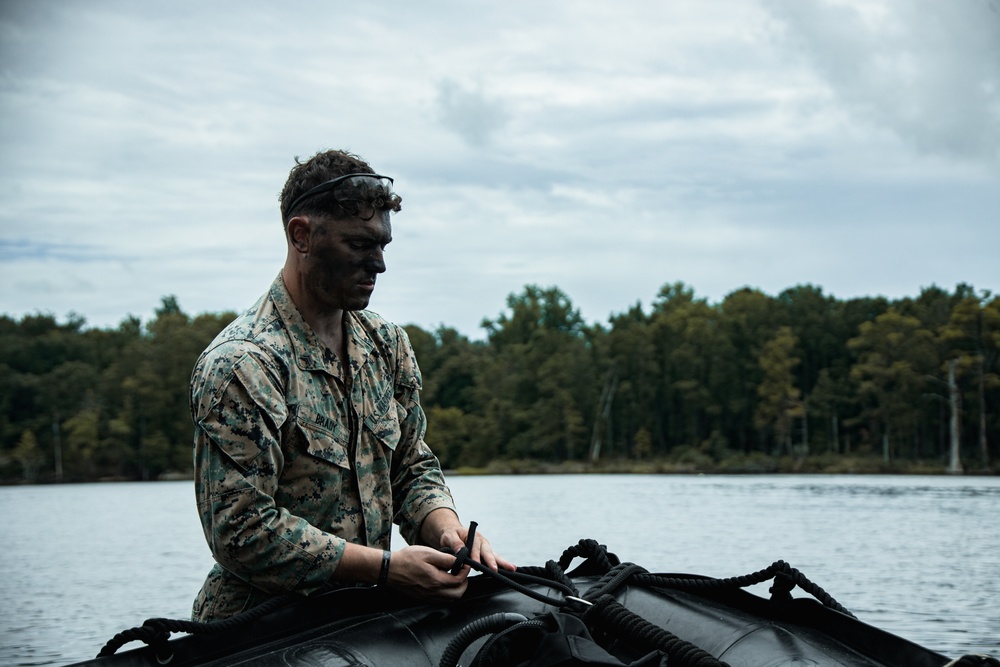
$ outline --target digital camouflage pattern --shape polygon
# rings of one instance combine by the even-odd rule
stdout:
[[[365,310],[344,313],[348,363],[345,368],[302,319],[279,276],[258,303],[223,330],[201,356],[192,372],[191,407],[195,425],[195,487],[203,529],[216,562],[195,602],[192,615],[199,620],[223,619],[290,589],[306,594],[320,589],[333,578],[347,541],[388,550],[392,520],[400,525],[400,534],[410,543],[418,543],[421,523],[434,508],[455,508],[437,459],[423,440],[426,421],[417,396],[422,383],[414,354],[404,330]]]

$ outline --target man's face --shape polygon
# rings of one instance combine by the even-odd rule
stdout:
[[[360,310],[367,307],[374,289],[377,275],[385,271],[384,252],[386,245],[391,242],[391,225],[388,212],[377,214],[369,220],[355,218],[341,219],[325,218],[314,221],[310,250],[306,259],[307,288],[312,292],[311,296],[329,309]]]

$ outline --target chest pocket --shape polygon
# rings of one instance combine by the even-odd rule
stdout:
[[[294,409],[295,420],[306,440],[306,451],[312,456],[329,462],[341,468],[346,469],[350,468],[348,452],[350,437],[349,430],[338,420],[300,404]]]
[[[374,402],[371,413],[365,417],[364,424],[367,429],[372,432],[377,440],[390,450],[395,450],[401,437],[401,432],[397,410],[397,404],[393,396],[393,387],[391,383],[384,383],[381,394]]]

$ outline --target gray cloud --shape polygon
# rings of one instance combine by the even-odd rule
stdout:
[[[480,88],[472,88],[450,79],[438,83],[436,105],[441,122],[448,130],[453,132],[473,147],[482,147],[487,145],[493,136],[506,124],[508,115],[500,101],[487,95]]]
[[[793,0],[768,0],[764,2],[784,24],[783,36],[815,69],[852,114],[873,125],[893,133],[921,151],[958,157],[994,161],[1000,158],[1000,17],[995,4],[982,0],[956,0],[930,3],[908,0],[862,3],[804,3]]]

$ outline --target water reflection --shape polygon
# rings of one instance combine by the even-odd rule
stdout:
[[[502,554],[522,565],[542,565],[585,537],[599,540],[624,560],[637,563],[654,572],[683,572],[730,578],[765,568],[779,558],[793,565],[865,621],[949,655],[974,651],[1000,654],[1000,625],[994,601],[1000,596],[1000,530],[995,530],[1000,478],[697,476],[453,477],[450,481],[464,520],[476,520]],[[0,665],[59,665],[92,657],[111,636],[152,616],[184,619],[211,561],[198,523],[190,483],[172,483],[0,488],[0,600]]]

